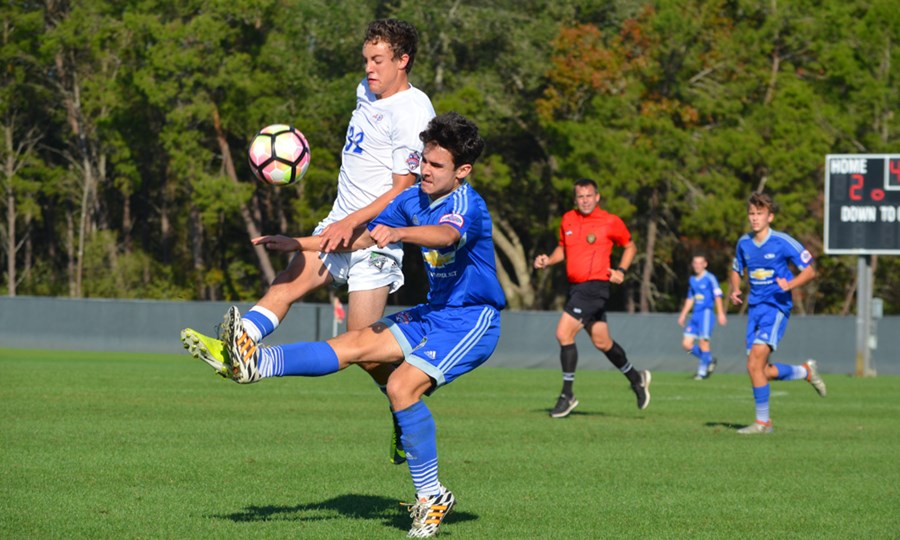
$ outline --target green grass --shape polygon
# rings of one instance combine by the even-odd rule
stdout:
[[[821,400],[805,382],[773,382],[772,409],[776,432],[770,436],[738,436],[733,429],[753,420],[753,405],[747,377],[724,374],[696,383],[688,373],[654,373],[650,408],[639,412],[625,380],[615,372],[580,371],[575,386],[581,405],[568,419],[554,420],[546,416],[561,383],[558,371],[480,368],[426,400],[437,421],[441,480],[455,492],[460,502],[439,536],[450,538],[897,538],[900,534],[900,376],[865,379],[826,375],[830,396]],[[243,387],[215,377],[207,367],[185,356],[1,350],[0,423],[0,538],[403,538],[410,521],[397,504],[413,495],[407,468],[386,463],[390,421],[386,401],[358,368],[320,379],[281,379]]]

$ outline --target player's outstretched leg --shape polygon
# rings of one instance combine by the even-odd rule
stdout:
[[[650,402],[650,394],[649,387],[652,379],[650,371],[646,370],[640,371],[640,383],[631,385],[637,399],[637,407],[642,410],[647,408]]]
[[[806,367],[808,374],[806,379],[821,397],[825,397],[827,393],[827,389],[824,381],[819,375],[816,361],[812,359],[808,359],[804,365]]]
[[[231,378],[241,384],[256,382],[262,377],[259,369],[260,349],[256,341],[251,338],[244,329],[241,319],[240,312],[236,306],[232,306],[227,310],[223,320],[223,340],[231,361]]]
[[[225,347],[224,343],[218,339],[206,336],[190,328],[186,328],[181,331],[181,340],[184,346],[193,357],[203,361],[213,368],[217,374],[224,378],[229,378],[230,368],[230,364]]]
[[[452,492],[448,490],[445,486],[441,485],[439,494],[419,498],[416,503],[410,505],[410,515],[413,519],[412,526],[407,537],[427,538],[436,536],[440,525],[456,504],[456,500]]]

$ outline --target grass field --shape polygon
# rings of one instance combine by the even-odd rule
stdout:
[[[753,406],[747,376],[722,374],[698,383],[687,373],[654,373],[650,408],[639,412],[625,380],[617,372],[579,372],[575,386],[581,405],[568,419],[552,420],[547,415],[561,383],[558,371],[480,368],[426,400],[437,421],[441,479],[458,495],[458,505],[438,536],[449,538],[900,538],[900,376],[865,379],[825,375],[830,395],[821,400],[806,382],[773,382],[774,435],[739,436],[733,430],[753,420]],[[358,368],[320,379],[281,379],[243,387],[215,377],[203,364],[184,356],[1,350],[0,423],[0,538],[404,538],[410,520],[397,503],[413,498],[407,467],[387,464],[390,418],[386,401]]]

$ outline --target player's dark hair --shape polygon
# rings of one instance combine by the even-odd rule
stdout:
[[[769,194],[761,192],[755,192],[748,198],[748,206],[767,209],[769,213],[775,214],[777,211],[777,206],[773,199]]]
[[[420,133],[419,137],[426,147],[433,143],[447,150],[453,157],[454,166],[458,167],[464,164],[474,164],[483,151],[485,144],[484,140],[480,137],[477,126],[471,121],[456,112],[449,112],[435,117],[430,121],[425,130]]]
[[[574,182],[574,187],[586,187],[590,186],[593,187],[595,192],[599,193],[599,189],[597,184],[594,180],[587,178],[580,178]]]
[[[366,31],[364,43],[384,42],[391,47],[394,58],[400,58],[404,53],[409,56],[405,69],[408,74],[411,70],[417,50],[418,36],[417,31],[412,24],[396,19],[379,19],[370,23]]]

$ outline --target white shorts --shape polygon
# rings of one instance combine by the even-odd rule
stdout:
[[[376,246],[351,252],[319,253],[320,259],[328,270],[336,286],[347,285],[349,292],[377,289],[389,285],[389,294],[397,291],[404,283],[402,268],[403,249],[401,243],[395,243],[380,249]],[[319,235],[325,226],[337,220],[325,218],[317,226],[312,235]]]

